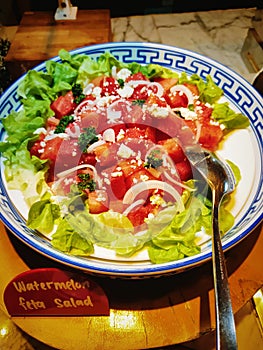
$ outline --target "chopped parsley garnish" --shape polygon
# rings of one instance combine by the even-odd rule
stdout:
[[[96,133],[96,131],[94,127],[89,127],[87,128],[83,128],[84,132],[81,134],[80,135],[78,139],[78,144],[82,152],[86,152],[87,148],[92,144],[97,141],[98,141],[98,137]]]
[[[55,134],[64,133],[66,128],[70,123],[74,122],[74,116],[72,115],[68,116],[65,116],[60,119],[59,123],[56,128],[54,132]]]
[[[72,87],[72,92],[74,97],[74,101],[77,105],[78,104],[85,98],[85,94],[84,96],[83,91],[81,85],[77,83],[75,83]]]
[[[80,190],[84,190],[87,189],[91,192],[95,191],[96,187],[96,183],[91,177],[89,173],[80,173],[79,175],[78,173],[78,178],[82,181],[78,183],[78,187]]]
[[[121,88],[124,87],[124,80],[123,79],[119,79],[117,80],[119,85]]]
[[[132,103],[134,105],[138,105],[142,107],[145,102],[145,100],[141,99],[136,99],[138,100],[133,100]]]
[[[77,96],[78,96],[83,93],[83,91],[81,85],[77,83],[75,83],[72,87],[72,92],[74,97]]]
[[[83,94],[80,95],[74,98],[74,102],[77,104],[80,104],[80,101],[81,103],[86,96]]]
[[[145,167],[148,168],[152,167],[153,168],[157,168],[163,164],[162,154],[161,154],[160,150],[153,150],[147,158],[147,163],[146,161]]]

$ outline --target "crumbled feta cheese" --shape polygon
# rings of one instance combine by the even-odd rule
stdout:
[[[108,178],[104,178],[104,181],[106,185],[110,185],[111,183],[109,179]]]
[[[96,88],[95,86],[92,92],[95,97],[100,97],[102,90],[101,88],[97,86]]]
[[[151,115],[157,118],[166,118],[169,114],[169,108],[165,107],[160,107],[156,105],[152,105],[147,107],[148,111],[152,114]]]
[[[116,138],[118,142],[119,141],[123,139],[125,135],[125,131],[122,129],[121,128]]]
[[[123,88],[121,88],[117,89],[117,93],[121,96],[120,97],[124,98],[128,98],[131,97],[134,91],[134,89],[130,86],[125,85]]]
[[[88,95],[90,95],[92,93],[94,86],[94,84],[92,83],[90,83],[86,85],[83,90],[83,94]]]
[[[150,200],[151,204],[155,205],[159,205],[160,206],[164,204],[165,202],[163,198],[158,194],[159,195],[152,195],[150,198]]]
[[[44,133],[42,134],[47,134],[47,130],[46,129],[42,127],[43,128],[39,128],[34,131],[33,134],[39,134]]]
[[[107,118],[110,123],[117,123],[118,121],[121,117],[121,111],[116,111],[110,108],[108,108],[107,113]]]
[[[70,138],[69,135],[65,134],[67,133],[52,134],[51,133],[45,137],[44,141],[48,141],[54,139],[58,137],[64,139],[68,139]]]
[[[210,120],[210,125],[216,125],[217,126],[221,124],[219,122],[214,120]]]
[[[105,201],[106,199],[105,194],[104,193],[100,191],[99,193],[98,191],[98,195],[96,199],[98,201]]]
[[[117,79],[121,79],[125,81],[131,74],[131,71],[130,70],[126,68],[122,68],[117,74]]]
[[[148,181],[149,180],[149,176],[145,175],[141,175],[140,178],[142,181]]]
[[[116,171],[112,173],[111,176],[114,177],[119,177],[123,175],[123,172],[121,171]]]
[[[137,161],[137,165],[140,166],[144,163],[143,162],[141,158],[137,159],[136,157]]]
[[[131,156],[135,156],[135,152],[130,148],[127,146],[123,144],[121,144],[117,153],[118,156],[122,158],[130,158]]]
[[[115,133],[114,129],[110,128],[106,130],[103,133],[102,139],[105,141],[111,142],[115,142]]]
[[[179,111],[182,117],[186,120],[196,120],[197,118],[197,114],[193,111],[191,111],[187,108],[181,107],[175,110],[178,111]]]
[[[147,218],[149,219],[153,219],[155,217],[153,213],[149,213]]]

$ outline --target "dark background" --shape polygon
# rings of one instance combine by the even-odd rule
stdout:
[[[246,8],[251,8],[253,7],[262,8],[263,0],[220,0],[208,1],[210,2],[193,0],[129,0],[123,1],[120,5],[119,0],[71,0],[72,5],[76,6],[80,9],[109,9],[112,18],[117,17],[162,13],[175,13],[201,11],[225,9]],[[0,24],[9,25],[14,25],[18,24],[22,17],[24,11],[55,11],[58,6],[58,1],[56,0],[4,0],[0,0]]]
[[[181,12],[204,11],[216,9],[225,9],[259,7],[261,2],[262,6],[263,1],[255,0],[238,1],[236,0],[205,1],[189,0],[134,0],[126,1],[121,5],[119,1],[109,0],[97,0],[93,1],[87,0],[71,0],[72,5],[80,7],[78,9],[96,9],[109,8],[111,12],[111,17],[127,16],[132,15],[139,15],[153,13],[164,13]],[[52,0],[44,0],[41,5],[39,1],[34,1],[30,0],[31,5],[35,10],[39,9],[43,10],[46,8],[52,9],[56,8],[56,1]]]

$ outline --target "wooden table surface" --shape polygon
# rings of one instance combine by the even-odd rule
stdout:
[[[12,41],[11,46],[5,59],[8,68],[14,81],[29,69],[46,60],[58,55],[59,50],[63,48],[67,50],[71,50],[90,45],[103,43],[111,41],[111,32],[110,11],[106,9],[104,10],[78,10],[76,20],[65,20],[55,21],[53,12],[25,12]]]
[[[45,343],[61,350],[84,349],[88,343],[92,343],[92,349],[126,349],[128,344],[130,349],[143,349],[181,343],[187,341],[194,340],[202,335],[215,331],[214,302],[212,268],[210,260],[202,265],[172,276],[167,276],[142,280],[128,280],[112,279],[101,276],[88,276],[102,287],[108,296],[110,305],[110,316],[62,317],[12,317],[14,323],[27,333]],[[263,249],[263,227],[259,226],[235,246],[226,252],[227,263],[233,308],[235,313],[242,308],[263,285],[262,253]],[[3,292],[10,280],[20,273],[31,269],[43,267],[56,267],[66,269],[62,265],[41,255],[25,245],[12,234],[7,232],[1,223],[0,228],[0,307],[7,313],[3,300]]]

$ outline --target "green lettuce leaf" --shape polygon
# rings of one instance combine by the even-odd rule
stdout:
[[[197,197],[193,197],[189,199],[186,209],[182,212],[174,216],[174,217],[170,224],[165,227],[159,234],[153,237],[148,248],[148,253],[152,263],[161,263],[173,261],[198,254],[201,250],[201,247],[196,244],[196,233],[202,231],[209,235],[212,235],[212,219],[211,215],[212,211],[212,206],[211,201],[199,194]],[[220,208],[220,227],[222,234],[228,231],[234,224],[234,216],[222,206]]]
[[[84,256],[88,256],[94,253],[94,247],[93,243],[88,241],[80,236],[78,232],[75,232],[73,228],[72,228],[67,220],[61,220],[56,231],[52,236],[51,242],[54,248],[58,249],[58,250],[68,254],[75,255]]]
[[[183,72],[180,77],[179,79],[179,83],[181,84],[186,82],[195,84],[198,88],[199,92],[199,97],[201,101],[210,103],[211,104],[215,103],[222,95],[223,97],[223,90],[215,84],[210,75],[207,75],[206,80],[205,82],[199,75],[195,74],[194,74],[189,77]]]
[[[236,187],[237,186],[241,179],[242,178],[241,173],[239,168],[236,164],[229,160],[226,160],[226,161],[229,165],[231,168],[235,178],[236,183]]]
[[[198,254],[200,252],[200,248],[194,244],[187,245],[187,246],[182,243],[183,242],[178,242],[169,249],[163,249],[153,244],[148,248],[148,251],[149,257],[152,263],[157,264],[165,263],[171,261],[179,260],[185,258],[186,256],[190,256]]]
[[[117,60],[113,55],[108,52],[107,52],[103,54],[96,60],[94,59],[89,56],[86,56],[86,57],[81,64],[78,70],[78,74],[77,83],[81,84],[82,86],[86,83],[92,80],[98,76],[105,75],[109,77],[112,71],[112,67],[122,68],[127,67],[127,65]]]
[[[51,101],[56,97],[56,93],[54,91],[52,87],[53,82],[53,78],[50,74],[33,70],[27,72],[25,77],[19,85],[17,91],[19,96],[26,99],[29,95],[36,100],[47,100]]]
[[[40,199],[47,190],[48,186],[45,180],[45,176],[48,169],[48,162],[45,160],[41,160],[36,157],[31,158],[29,153],[27,149],[27,141],[24,141],[17,149],[16,147],[8,149],[4,154],[8,158],[4,161],[5,167],[4,172],[8,185],[9,189],[14,190],[20,189],[23,193],[25,200],[30,207],[35,201]]]
[[[236,129],[240,129],[248,127],[250,125],[249,118],[244,115],[240,113],[237,113],[231,109],[228,102],[224,102],[226,103],[216,103],[213,110],[212,115],[213,119],[226,127],[226,129],[232,130]]]
[[[60,223],[56,231],[52,236],[51,244],[58,249],[60,245],[64,246],[66,241],[67,252],[75,250],[70,245],[72,238],[71,236],[74,234],[74,242],[75,246],[79,236],[80,244],[84,241],[87,242],[89,247],[93,247],[95,244],[102,247],[114,250],[117,255],[121,255],[127,257],[133,255],[136,251],[141,250],[148,238],[148,234],[136,236],[132,233],[134,229],[130,221],[122,214],[111,211],[95,215],[88,212],[88,208],[83,207],[80,211],[81,206],[76,196],[70,203],[69,210],[62,220],[63,222],[67,222],[67,224]],[[66,225],[67,231],[65,232],[60,228]]]
[[[71,90],[71,88],[74,83],[75,82],[78,75],[78,70],[74,69],[70,64],[66,62],[62,63],[53,61],[47,61],[46,64],[47,71],[53,78],[53,83],[52,88],[55,93],[62,93]]]
[[[59,52],[59,56],[62,61],[62,63],[66,62],[70,64],[72,68],[78,70],[83,61],[83,60],[87,58],[87,55],[85,54],[72,54],[66,50],[65,49],[61,49]]]
[[[34,202],[29,211],[28,217],[27,224],[29,228],[37,230],[43,234],[47,234],[51,233],[54,227],[55,221],[60,218],[60,210],[58,205],[53,203],[48,199]]]
[[[20,144],[24,142],[28,143],[29,141],[38,138],[34,135],[34,131],[44,125],[44,121],[42,117],[37,117],[33,119],[28,118],[24,110],[19,111],[21,112],[13,112],[7,117],[2,120],[3,125],[8,135],[5,141],[0,142],[0,152],[7,152],[11,147],[11,152],[14,153],[14,148],[19,148]]]

